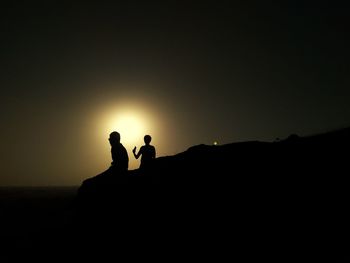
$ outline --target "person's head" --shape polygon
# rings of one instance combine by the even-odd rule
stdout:
[[[120,134],[118,132],[114,131],[110,133],[109,137],[109,141],[111,145],[119,144],[120,142]]]
[[[145,145],[146,143],[147,145],[150,144],[151,140],[152,139],[150,135],[145,135],[144,138]]]

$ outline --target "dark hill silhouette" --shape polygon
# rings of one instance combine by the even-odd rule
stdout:
[[[106,173],[84,180],[76,194],[60,201],[55,197],[49,201],[42,200],[40,208],[33,202],[34,210],[26,205],[14,212],[15,220],[4,220],[3,228],[9,227],[8,233],[2,231],[0,262],[46,261],[51,260],[85,262],[116,262],[124,260],[165,261],[181,260],[218,262],[222,261],[243,262],[349,262],[350,255],[348,150],[350,145],[350,128],[326,133],[303,137],[294,134],[285,139],[274,142],[248,141],[223,145],[198,145],[176,155],[156,158],[150,168],[145,170],[132,170],[121,176],[112,176]],[[33,227],[26,233],[21,233],[28,221]],[[56,201],[67,210],[65,214],[55,206]],[[3,219],[13,207],[3,211]],[[10,229],[18,229],[12,236]],[[8,260],[3,259],[5,253]]]
[[[282,262],[298,259],[303,262],[330,260],[334,262],[348,253],[349,241],[349,194],[348,151],[350,144],[350,127],[338,131],[303,137],[292,135],[283,140],[272,142],[249,141],[215,146],[198,145],[176,155],[156,158],[151,168],[146,172],[139,170],[131,170],[124,176],[99,176],[85,180],[78,191],[77,206],[77,220],[81,229],[82,240],[87,240],[92,236],[100,240],[106,240],[106,233],[114,233],[125,242],[131,244],[136,241],[140,246],[132,247],[131,251],[155,256],[154,249],[173,255],[193,257],[200,254],[204,258],[217,261],[228,257],[233,260],[239,258],[276,260]],[[123,248],[129,251],[130,247],[124,244]],[[103,241],[101,247],[109,245]]]
[[[300,137],[294,134],[283,140],[276,142],[267,142],[253,141],[211,146],[203,144],[191,147],[186,151],[176,155],[156,158],[148,173],[138,169],[129,171],[127,176],[115,176],[95,177],[85,180],[80,188],[81,196],[92,190],[97,195],[98,188],[105,186],[113,189],[121,184],[135,185],[139,183],[160,184],[164,185],[185,187],[190,184],[200,185],[205,184],[223,186],[234,183],[243,183],[250,187],[257,185],[267,187],[274,185],[279,182],[284,182],[299,188],[306,187],[310,184],[322,183],[325,179],[328,183],[337,183],[333,186],[340,187],[341,180],[347,180],[347,176],[342,170],[347,162],[347,150],[350,143],[350,128],[322,134],[304,137]]]

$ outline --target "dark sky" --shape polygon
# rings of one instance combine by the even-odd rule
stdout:
[[[107,168],[111,161],[107,137],[112,130],[122,131],[122,141],[128,149],[132,169],[138,166],[131,154],[132,146],[142,146],[142,134],[151,133],[158,156],[171,155],[200,143],[211,144],[216,140],[220,144],[250,140],[273,141],[276,137],[283,138],[293,133],[307,135],[335,129],[350,125],[349,30],[349,9],[333,1],[277,1],[273,3],[249,1],[160,1],[99,1],[93,2],[51,1],[13,1],[1,5],[0,28],[1,84],[1,170],[0,185],[79,185],[83,179],[93,176]],[[144,123],[137,129],[120,127],[118,121],[111,125],[111,118],[120,114]]]

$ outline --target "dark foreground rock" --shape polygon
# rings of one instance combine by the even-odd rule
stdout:
[[[107,171],[97,176],[85,180],[79,188],[73,202],[69,206],[70,220],[60,223],[60,219],[55,220],[56,227],[31,229],[31,235],[6,238],[2,237],[0,262],[20,262],[33,260],[37,261],[115,262],[139,260],[165,262],[169,261],[250,262],[349,262],[350,233],[349,224],[349,164],[350,129],[307,137],[291,136],[285,140],[270,143],[254,141],[215,146],[197,145],[178,155],[157,158],[148,172],[134,170],[124,174],[114,174]]]
[[[166,260],[183,259],[219,261],[225,259],[242,261],[263,260],[283,262],[336,262],[349,255],[349,191],[348,154],[350,143],[350,129],[344,129],[339,131],[307,137],[291,136],[285,140],[270,143],[254,141],[216,146],[201,145],[195,146],[180,154],[156,159],[151,169],[146,173],[139,170],[130,171],[126,174],[119,176],[106,173],[84,181],[79,190],[77,205],[77,216],[84,242],[90,243],[89,238],[100,241],[96,248],[102,249],[111,245],[117,250],[128,251],[129,255],[139,255]],[[106,242],[108,236],[112,240]]]

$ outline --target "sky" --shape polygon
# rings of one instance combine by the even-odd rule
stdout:
[[[176,154],[198,144],[222,144],[252,140],[271,141],[295,133],[304,136],[350,126],[349,32],[347,26],[349,9],[336,1],[222,1],[162,1],[73,1],[10,1],[1,5],[0,28],[1,109],[0,186],[79,185],[87,178],[97,175],[109,167],[111,159],[108,135],[114,130],[121,132],[121,142],[128,149],[131,169],[136,169],[140,163],[132,155],[131,148],[142,146],[144,134],[150,134],[158,157]]]

